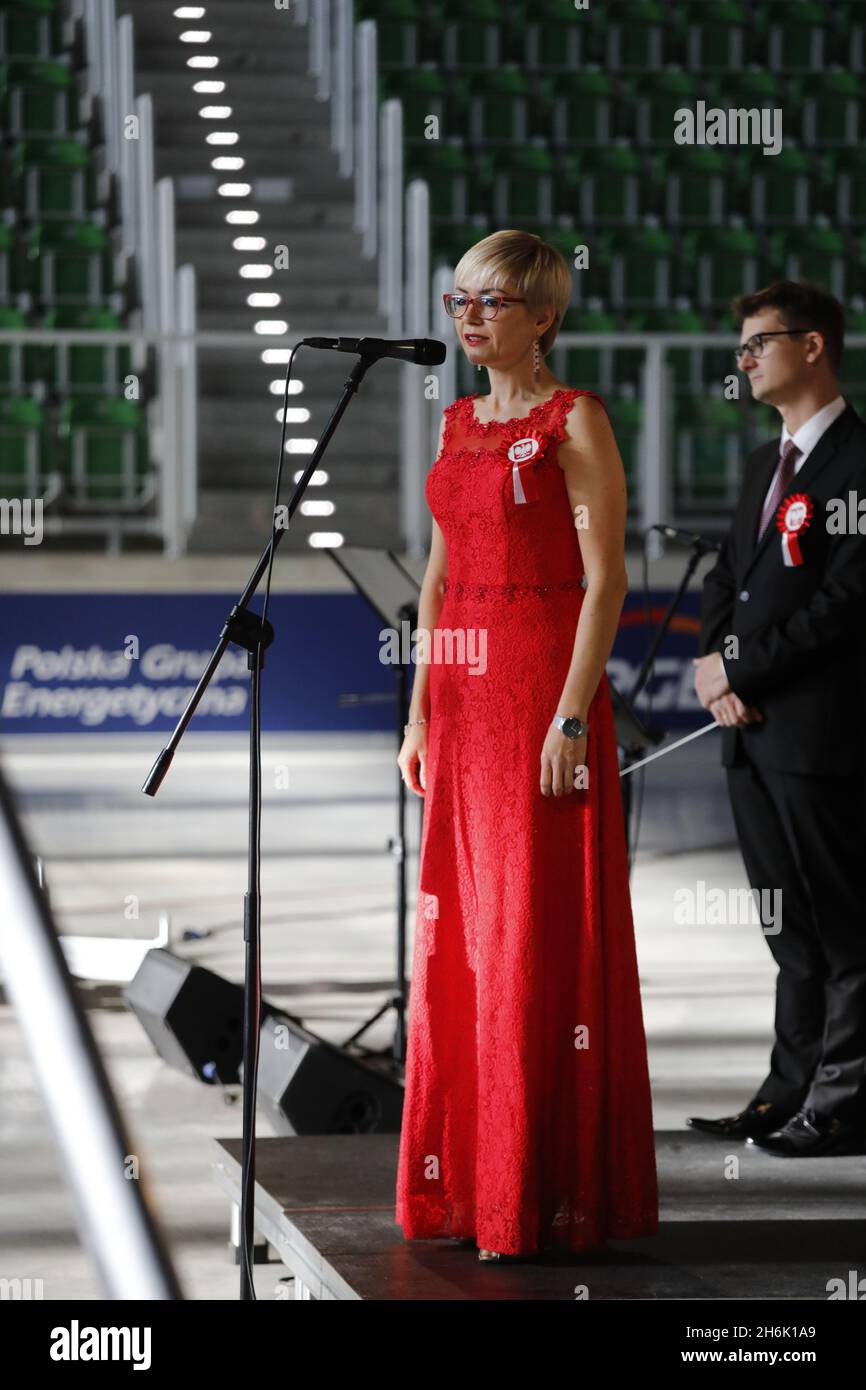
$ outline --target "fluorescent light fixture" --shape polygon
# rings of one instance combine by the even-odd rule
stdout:
[[[263,335],[283,336],[288,330],[288,323],[283,320],[260,320],[255,323],[253,331],[258,334]]]
[[[229,224],[236,225],[251,225],[258,222],[260,215],[258,211],[250,210],[233,210],[226,214],[226,220]]]
[[[267,364],[275,365],[287,363],[290,355],[290,349],[270,349],[262,351],[261,360]],[[269,390],[271,394],[283,396],[285,387],[284,378],[272,380],[269,385]],[[300,394],[304,388],[304,383],[298,379],[294,378],[289,382],[289,395]]]
[[[209,145],[228,146],[236,144],[239,138],[238,133],[229,131],[211,131],[206,137],[206,141]]]
[[[248,295],[246,301],[249,306],[255,308],[277,308],[281,302],[281,297],[278,293],[264,292],[256,292]]]
[[[205,14],[205,8],[202,6],[180,6],[173,11],[174,18],[190,21],[201,20]]]
[[[343,544],[345,539],[342,533],[336,532],[314,532],[308,538],[308,544],[313,548],[337,548]]]
[[[198,69],[203,70],[216,68],[219,63],[219,57],[208,55],[196,55],[189,57],[186,61],[186,66],[191,69]]]
[[[318,441],[310,438],[299,438],[287,440],[285,446],[285,452],[292,454],[309,454],[313,453]]]
[[[215,170],[227,172],[233,171],[237,171],[244,167],[246,162],[244,158],[239,156],[217,156],[211,162],[211,167]]]
[[[335,510],[335,504],[331,501],[324,499],[311,499],[309,500],[303,499],[300,504],[300,510],[303,515],[318,516],[329,516],[334,514]]]
[[[246,252],[256,252],[264,250],[267,243],[265,237],[255,236],[239,236],[234,239],[232,245],[235,250]]]
[[[232,107],[225,105],[211,105],[200,108],[198,114],[200,118],[208,120],[226,120],[230,118],[232,114]]]
[[[193,91],[200,95],[215,94],[220,94],[225,90],[226,84],[223,80],[215,80],[201,79],[193,85]]]
[[[242,278],[253,279],[265,279],[270,278],[273,274],[273,266],[267,263],[242,265],[239,272]]]
[[[286,423],[293,424],[306,423],[310,418],[310,410],[304,407],[289,407],[285,413],[287,418]],[[282,424],[284,412],[281,408],[275,414],[276,421]]]
[[[248,197],[251,193],[251,185],[244,183],[225,183],[218,186],[217,191],[220,196],[227,197]]]
[[[315,469],[308,482],[310,486],[321,486],[329,481],[329,475],[327,471],[323,469]],[[293,482],[297,483],[303,475],[303,470],[296,470],[293,475]]]
[[[189,44],[204,44],[209,43],[212,37],[211,32],[204,30],[188,30],[182,32],[178,37],[181,42]]]

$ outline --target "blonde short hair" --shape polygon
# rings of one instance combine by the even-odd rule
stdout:
[[[532,314],[542,314],[549,308],[555,308],[554,320],[539,340],[540,351],[545,356],[552,346],[572,296],[572,276],[567,262],[559,249],[532,233],[514,229],[506,229],[491,234],[467,249],[455,268],[455,285],[464,281],[475,281],[482,286],[493,285],[509,289],[526,301],[526,308]]]

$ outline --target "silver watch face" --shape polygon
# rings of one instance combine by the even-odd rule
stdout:
[[[572,717],[566,717],[561,724],[561,730],[567,737],[576,738],[582,736],[583,726],[582,721]]]

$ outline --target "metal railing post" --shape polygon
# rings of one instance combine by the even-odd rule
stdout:
[[[334,0],[335,8],[332,57],[333,84],[331,105],[332,127],[332,146],[338,153],[338,171],[341,176],[348,177],[352,174],[354,163],[353,138],[353,78],[354,56],[353,31],[353,0]]]
[[[401,415],[402,457],[400,507],[402,532],[407,553],[418,559],[425,553],[428,525],[424,494],[424,484],[429,465],[429,436],[430,414],[426,389],[430,373],[420,373],[413,366],[406,366],[402,374],[401,385],[402,410]],[[406,188],[406,278],[402,334],[415,337],[428,337],[430,330],[430,277],[429,188],[425,180],[413,179]]]
[[[197,349],[194,341],[178,343],[177,359],[179,390],[178,431],[181,480],[183,532],[183,547],[185,551],[190,531],[197,515],[198,501],[198,396]],[[179,333],[194,338],[197,328],[196,279],[194,267],[185,264],[177,270],[177,328]]]
[[[356,51],[355,67],[356,75],[355,116],[355,229],[362,234],[362,255],[370,260],[377,252],[377,139],[378,117],[377,74],[377,30],[375,21],[363,20],[355,29]]]
[[[402,295],[403,287],[403,181],[402,104],[398,99],[390,99],[382,104],[380,114],[380,264],[379,311],[387,320],[389,333],[400,334],[403,315]]]
[[[162,343],[159,355],[160,367],[160,395],[162,426],[162,449],[160,463],[159,513],[165,553],[173,558],[183,552],[183,496],[180,461],[182,450],[180,435],[181,422],[178,396],[177,365],[178,345],[169,337]],[[174,201],[172,180],[163,177],[156,185],[156,236],[159,332],[169,335],[176,331],[175,310],[176,280],[174,260]]]

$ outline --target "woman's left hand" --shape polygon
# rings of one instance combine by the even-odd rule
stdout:
[[[551,722],[541,754],[541,765],[540,788],[543,795],[565,796],[575,790],[575,773],[586,766],[587,735],[570,739]]]

